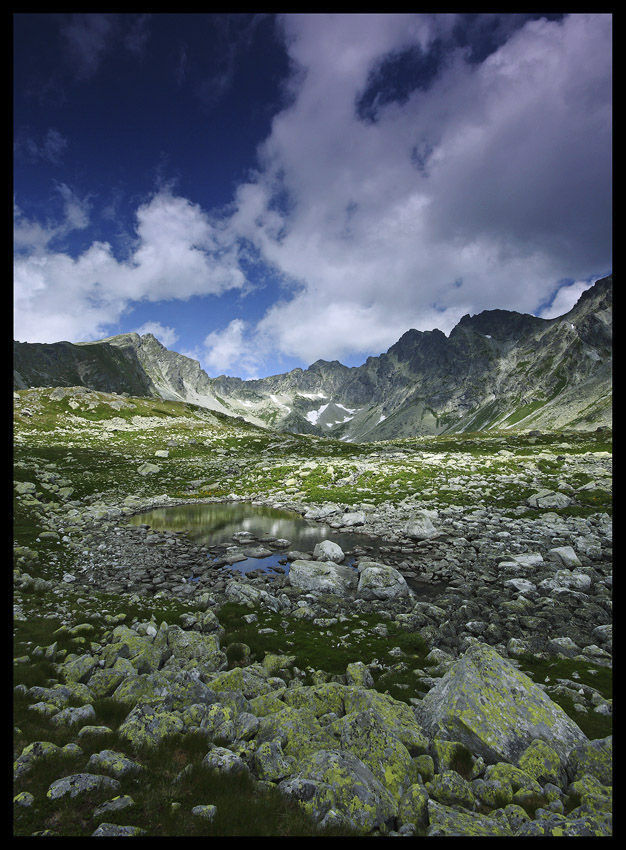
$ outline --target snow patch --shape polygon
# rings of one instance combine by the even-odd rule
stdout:
[[[291,412],[291,408],[290,408],[285,404],[278,399],[275,395],[271,394],[270,395],[270,399],[277,405],[285,409],[289,412]]]
[[[329,405],[328,403],[321,406],[317,411],[313,410],[314,411],[309,411],[306,415],[307,420],[313,424],[317,424],[319,418]]]

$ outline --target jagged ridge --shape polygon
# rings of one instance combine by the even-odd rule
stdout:
[[[511,311],[491,310],[463,317],[447,337],[440,330],[426,331],[408,330],[388,351],[358,367],[346,367],[337,361],[318,361],[307,368],[252,381],[224,376],[210,378],[195,360],[166,349],[154,336],[129,333],[91,343],[15,344],[14,379],[15,387],[84,385],[97,390],[186,401],[282,431],[320,434],[350,441],[374,440],[501,427],[582,428],[610,424],[612,393],[612,276],[598,280],[566,315],[548,320]]]

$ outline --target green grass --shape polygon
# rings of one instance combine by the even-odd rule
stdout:
[[[227,633],[221,644],[227,649],[234,644],[246,644],[250,649],[250,662],[262,661],[267,653],[290,655],[295,656],[294,666],[310,673],[321,669],[330,676],[344,674],[348,664],[359,660],[367,664],[377,660],[381,666],[374,680],[378,690],[391,692],[395,698],[407,700],[420,689],[419,682],[413,671],[424,666],[424,659],[430,648],[418,633],[405,631],[391,621],[375,614],[359,614],[337,623],[322,626],[307,620],[299,620],[262,609],[253,609],[234,603],[227,603],[219,609],[218,616]],[[389,648],[400,647],[402,661],[411,669],[391,672],[387,668],[396,666],[397,659],[389,655]],[[373,629],[382,623],[386,624],[387,636],[377,634]],[[248,624],[243,618],[250,613],[256,613],[257,621]],[[259,634],[259,629],[273,629],[273,633]],[[403,688],[404,683],[411,686],[408,691]]]
[[[531,466],[540,484],[554,486],[564,477],[576,488],[593,479],[585,473],[568,473],[567,462],[586,452],[612,452],[611,431],[525,434],[510,429],[356,444],[304,435],[273,434],[239,420],[182,403],[143,398],[123,399],[136,407],[116,410],[103,403],[91,410],[71,409],[67,400],[50,401],[45,390],[21,392],[35,410],[33,417],[18,420],[14,453],[15,481],[33,481],[41,504],[14,499],[14,541],[31,552],[18,550],[17,567],[36,578],[55,578],[81,564],[81,548],[37,537],[44,529],[73,526],[62,499],[50,488],[49,472],[70,483],[79,510],[98,501],[119,506],[128,494],[148,500],[163,493],[185,501],[210,496],[269,494],[281,498],[287,479],[296,478],[297,499],[304,503],[336,502],[342,505],[398,503],[408,496],[427,506],[492,507],[505,514],[517,510],[537,487],[527,476]],[[348,663],[358,660],[370,665],[375,688],[405,702],[429,690],[422,680],[429,648],[419,633],[407,631],[390,618],[348,610],[335,622],[338,600],[323,599],[330,621],[322,623],[228,603],[216,612],[226,632],[222,642],[231,667],[263,660],[268,652],[296,657],[292,666],[279,673],[287,678],[303,670],[303,684],[344,675]],[[204,734],[168,738],[158,749],[135,754],[146,770],[141,781],[123,779],[121,792],[133,797],[136,806],[104,820],[137,825],[156,835],[321,835],[298,807],[273,791],[262,791],[245,778],[216,777],[199,766],[210,745]],[[32,651],[56,643],[58,652],[88,653],[91,641],[103,642],[112,627],[106,616],[126,613],[126,626],[138,620],[179,624],[181,615],[194,611],[193,602],[92,592],[65,584],[59,594],[48,588],[15,592],[25,617],[14,621],[14,656],[31,658],[14,666],[14,685],[49,686],[57,681],[55,666]],[[45,796],[49,783],[64,773],[84,769],[90,754],[106,747],[130,753],[117,731],[129,708],[110,698],[95,700],[96,724],[109,726],[111,731],[80,742],[84,755],[40,764],[15,788],[36,794],[34,809],[16,808],[15,834],[22,837],[47,828],[60,835],[90,836],[98,824],[90,817],[94,801],[51,802]],[[523,667],[538,683],[573,678],[596,689],[608,700],[613,695],[610,669],[567,659],[523,658]],[[14,696],[15,747],[18,752],[31,741],[48,740],[61,745],[78,740],[75,731],[59,729],[28,707],[38,700],[19,691]],[[563,517],[611,513],[611,494],[602,489],[575,493],[576,504],[556,512]],[[611,717],[577,712],[568,696],[555,698],[589,737],[603,737],[611,732]],[[148,431],[103,432],[99,425],[114,416],[129,422],[134,416],[153,417],[160,425]],[[216,804],[219,813],[212,825],[190,817],[190,807],[199,803]],[[159,475],[140,477],[136,468],[147,459],[162,467]],[[91,626],[93,630],[58,630],[64,621]],[[304,479],[297,475],[306,460],[320,462]],[[176,786],[170,782],[186,766],[190,775]],[[454,475],[464,479],[460,491],[447,486]],[[154,458],[154,450],[168,447],[168,459]],[[258,621],[248,625],[242,617],[255,612]],[[479,412],[486,425],[495,409]],[[71,417],[80,423],[74,430],[64,429]],[[72,541],[81,542],[80,530],[69,532]],[[537,457],[542,450],[553,452],[554,458]],[[191,495],[189,481],[201,482]],[[497,455],[504,448],[514,456]],[[478,491],[473,482],[485,480]]]

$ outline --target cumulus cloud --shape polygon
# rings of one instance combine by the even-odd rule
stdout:
[[[264,259],[284,275],[288,292],[260,321],[257,331],[284,352],[310,362],[311,358],[383,350],[408,328],[450,330],[462,314],[496,307],[534,313],[562,278],[588,279],[611,264],[611,17],[607,15],[569,15],[561,21],[535,20],[522,25],[480,63],[455,42],[443,51],[454,25],[454,15],[290,15],[283,19],[285,40],[294,68],[290,105],[274,117],[271,133],[259,150],[260,167],[254,179],[238,187],[230,226],[234,238],[245,238],[257,247]],[[384,61],[392,64],[413,49],[422,55],[423,80],[400,96],[387,76],[376,73]],[[367,116],[357,108],[369,91]]]
[[[583,281],[576,281],[560,287],[552,300],[550,305],[544,308],[539,313],[539,317],[547,319],[556,318],[563,315],[571,310],[585,291],[590,288],[590,283]]]
[[[162,323],[153,321],[149,321],[133,330],[140,335],[151,334],[157,338],[166,348],[170,348],[179,340],[179,334],[173,327],[161,325]]]
[[[74,341],[95,339],[106,334],[107,326],[116,323],[133,302],[148,300],[187,299],[194,295],[219,294],[227,290],[243,288],[246,281],[239,267],[236,251],[224,243],[220,227],[197,205],[164,189],[138,208],[136,216],[136,237],[129,257],[120,261],[114,254],[111,245],[105,242],[95,242],[76,258],[61,250],[55,249],[55,242],[72,230],[84,226],[84,207],[67,187],[59,187],[65,202],[65,216],[62,221],[42,224],[28,219],[16,208],[15,243],[19,251],[14,262],[15,338],[24,341],[53,342],[63,338]]]
[[[343,359],[382,352],[410,328],[451,330],[463,314],[498,308],[553,316],[567,311],[591,280],[611,269],[612,123],[612,18],[606,14],[569,14],[558,20],[430,14],[315,14],[281,16],[280,30],[293,70],[285,83],[286,105],[274,115],[269,134],[258,148],[258,168],[234,190],[233,202],[218,217],[165,187],[137,208],[135,234],[127,256],[118,259],[107,242],[95,242],[77,258],[63,252],[59,240],[88,222],[91,202],[60,183],[63,220],[39,222],[16,210],[16,337],[23,340],[96,339],[134,303],[221,293],[250,286],[243,270],[253,263],[281,281],[282,293],[256,324],[237,319],[207,336],[197,356],[210,373],[252,374],[283,354],[300,359],[304,366],[319,358]],[[85,74],[94,72],[111,44],[118,18],[92,15],[69,18],[65,36]],[[256,21],[249,19],[236,44],[243,52]],[[147,34],[148,19],[136,19],[136,46]],[[559,280],[576,280],[551,299]],[[189,57],[183,45],[180,70],[182,81]],[[231,73],[236,56],[228,53],[224,68]]]
[[[248,377],[254,377],[259,366],[262,356],[258,346],[258,342],[248,323],[240,319],[234,319],[222,331],[215,331],[207,335],[197,356],[203,367],[210,375],[227,374],[232,374],[235,366],[238,373]]]

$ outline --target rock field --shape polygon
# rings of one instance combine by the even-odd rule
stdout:
[[[349,446],[336,441],[276,434],[179,404],[64,388],[16,392],[14,626],[15,664],[14,833],[44,835],[278,834],[468,836],[606,836],[612,834],[612,543],[610,430],[566,434],[494,433]],[[360,538],[349,553],[330,540],[309,551],[296,551],[287,540],[241,532],[229,544],[196,543],[182,530],[158,531],[128,520],[152,507],[229,502],[283,508]],[[256,806],[283,812],[280,828],[251,818]],[[236,565],[246,558],[258,558],[259,568],[243,574]],[[228,808],[237,797],[245,798],[249,818]],[[272,553],[280,555],[279,566],[266,571],[262,563]]]

